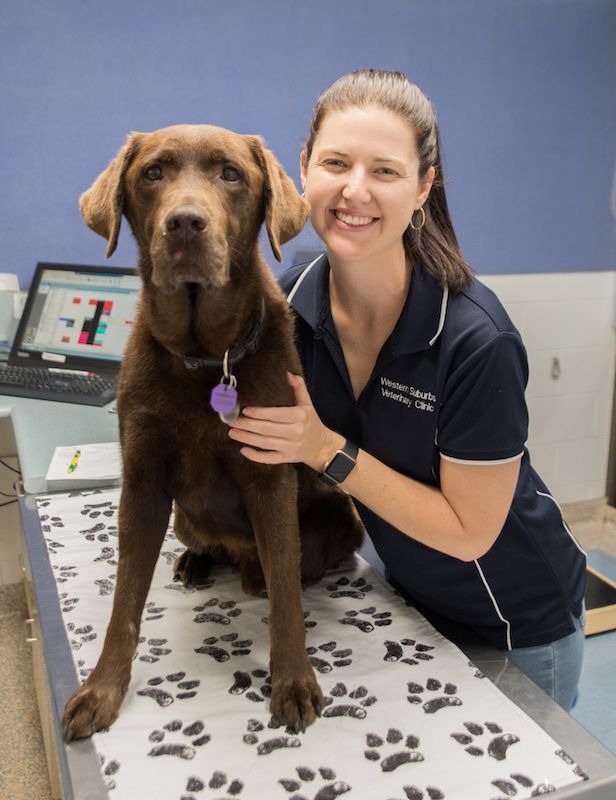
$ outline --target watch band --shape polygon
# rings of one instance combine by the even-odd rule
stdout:
[[[355,466],[359,447],[348,439],[344,444],[327,463],[319,475],[322,480],[331,485],[337,485],[343,482],[348,476]]]

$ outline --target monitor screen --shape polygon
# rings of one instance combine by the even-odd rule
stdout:
[[[141,285],[139,275],[89,270],[73,269],[43,268],[23,329],[20,345],[22,351],[84,357],[90,359],[102,359],[120,361],[133,323],[137,298]]]

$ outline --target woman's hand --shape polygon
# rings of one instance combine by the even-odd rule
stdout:
[[[302,462],[320,472],[324,465],[344,442],[344,437],[330,430],[322,423],[315,410],[302,377],[287,372],[287,379],[294,391],[296,405],[287,407],[247,407],[230,427],[229,437],[245,445],[240,451],[245,457],[255,462],[271,464]]]

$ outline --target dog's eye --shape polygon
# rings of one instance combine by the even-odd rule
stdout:
[[[144,174],[147,179],[151,181],[157,181],[161,179],[163,175],[163,171],[161,166],[157,164],[152,165],[145,169]]]
[[[239,171],[235,167],[227,165],[223,168],[222,172],[222,176],[225,181],[233,182],[239,180],[241,176]]]

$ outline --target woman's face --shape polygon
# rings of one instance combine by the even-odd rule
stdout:
[[[425,180],[419,180],[419,163],[414,132],[406,121],[391,111],[377,107],[353,107],[345,110],[332,112],[325,117],[314,143],[310,160],[306,164],[306,153],[302,153],[301,176],[306,198],[311,206],[311,219],[314,229],[325,244],[330,256],[341,261],[364,260],[375,256],[399,255],[402,247],[402,236],[413,214],[426,200],[435,175],[431,167]]]

